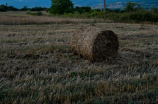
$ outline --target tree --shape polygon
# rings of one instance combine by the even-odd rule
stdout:
[[[2,4],[1,6],[0,4],[0,11],[5,12],[7,11],[7,6]]]
[[[73,11],[73,4],[71,0],[51,0],[52,2],[49,12],[53,14],[59,14],[68,13],[72,13]]]
[[[135,11],[139,9],[141,9],[141,5],[133,2],[128,2],[125,7],[126,8],[124,8],[126,12],[130,12]]]
[[[27,6],[23,6],[25,7],[21,8],[21,11],[27,11],[28,10]]]
[[[158,8],[154,7],[152,7],[151,10],[152,12],[157,13],[158,12]]]
[[[18,9],[12,6],[9,6],[8,9],[10,11],[18,11]]]

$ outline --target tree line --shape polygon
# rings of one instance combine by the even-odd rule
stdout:
[[[127,2],[126,7],[125,5],[124,9],[107,9],[106,7],[106,12],[102,12],[105,10],[97,9],[91,9],[91,7],[74,7],[72,2],[70,1],[72,0],[52,0],[52,4],[48,11],[49,11],[50,14],[57,15],[61,15],[65,17],[80,18],[86,18],[107,19],[112,20],[116,22],[158,22],[158,8],[154,7],[153,7],[149,9],[144,9],[140,4],[132,2]]]
[[[87,6],[85,7],[74,7],[74,5],[71,0],[51,0],[52,2],[52,4],[50,8],[49,7],[49,12],[52,14],[58,14],[73,13],[77,13],[81,14],[84,13],[88,12],[86,13],[91,13],[93,11],[97,12],[104,11],[102,8],[102,10],[100,9],[90,9],[92,8]],[[141,10],[145,10],[140,4],[132,2],[127,2],[127,3],[123,10],[119,9],[108,9],[106,8],[107,11],[110,12],[122,13],[125,12],[131,12]],[[156,8],[152,7],[154,8],[149,9],[154,12],[158,12],[158,8]]]
[[[52,1],[51,6],[50,8],[42,7],[37,7],[29,8],[26,6],[22,7],[24,8],[19,9],[12,6],[7,6],[7,2],[6,5],[2,4],[1,6],[0,4],[0,11],[4,11],[2,12],[9,11],[29,11],[27,10],[32,11],[47,11],[51,14],[59,14],[72,13],[77,14],[75,13],[81,14],[85,13],[100,12],[104,10],[102,9],[92,9],[91,7],[87,6],[80,7],[78,6],[74,7],[74,5],[71,0],[50,0]],[[131,12],[141,10],[143,9],[140,4],[139,4],[132,2],[128,2],[122,11],[122,9],[107,9],[106,7],[107,12],[116,12],[116,13]],[[158,8],[154,7],[153,7],[149,10],[153,12],[158,12]]]
[[[17,10],[25,11],[29,10],[29,11],[27,14],[34,15],[38,15],[38,16],[42,15],[42,12],[36,12],[38,13],[32,12],[30,12],[31,11],[40,11],[45,10],[51,14],[52,15],[59,15],[64,17],[81,18],[89,18],[104,19],[108,19],[113,20],[116,22],[142,22],[146,21],[153,22],[158,22],[158,8],[154,7],[151,8],[147,10],[148,9],[145,9],[139,4],[132,2],[128,2],[124,8],[125,9],[107,9],[106,7],[106,12],[102,12],[105,10],[101,9],[92,9],[92,8],[88,6],[82,7],[77,7],[79,6],[74,7],[74,5],[71,0],[50,0],[52,1],[51,6],[50,8],[45,8],[39,7],[29,8],[26,6],[20,9],[17,9],[12,6],[2,5],[0,5],[0,11]]]
[[[6,5],[2,4],[1,6],[0,4],[0,10],[1,12],[12,11],[29,11],[27,10],[32,11],[44,11],[49,9],[45,7],[37,7],[29,8],[26,6],[24,6],[24,7],[20,9],[16,8],[13,6],[7,6],[7,3]]]

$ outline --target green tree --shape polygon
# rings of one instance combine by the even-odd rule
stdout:
[[[71,0],[51,0],[52,2],[51,6],[49,10],[50,13],[55,14],[59,14],[68,13],[72,13],[73,11],[73,4]]]
[[[152,7],[151,10],[152,12],[157,13],[158,12],[158,8],[154,7]]]
[[[21,7],[21,11],[27,11],[28,9],[27,5],[26,7],[25,5],[22,9]]]
[[[0,11],[5,12],[7,11],[7,6],[4,5],[0,5]]]
[[[48,9],[44,7],[34,7],[29,10],[34,11],[42,11]]]
[[[8,9],[10,11],[18,11],[18,9],[12,6],[9,6]]]
[[[125,7],[126,8],[124,8],[126,12],[130,12],[135,11],[139,9],[141,9],[141,5],[133,2],[128,2]]]
[[[83,7],[78,7],[77,5],[74,9],[74,11],[80,13],[80,14],[88,12],[90,12],[91,8],[92,7],[87,6]]]

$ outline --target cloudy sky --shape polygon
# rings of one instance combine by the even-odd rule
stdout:
[[[8,6],[13,6],[17,8],[21,8],[25,6],[29,7],[30,8],[39,6],[44,7],[50,7],[51,5],[51,0],[0,0],[0,5],[2,4],[6,4],[7,2]],[[103,3],[104,0],[71,0],[74,4],[76,6],[90,6],[95,5],[101,3]],[[128,0],[106,0],[107,3],[114,2],[118,2],[122,1],[120,2],[126,1],[130,1]],[[141,1],[139,0],[129,0],[132,1]]]
[[[50,7],[51,5],[51,0],[0,0],[0,4],[6,4],[7,2],[8,6],[13,6],[17,8],[21,8],[25,6],[31,7],[35,7],[39,6],[44,7]]]

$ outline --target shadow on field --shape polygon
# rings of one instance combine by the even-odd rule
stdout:
[[[118,53],[118,57],[116,59],[119,64],[120,64],[132,63],[130,64],[135,63],[145,60],[146,60],[152,56],[152,54],[143,50],[134,49],[130,48],[125,48],[121,49],[122,50]]]

